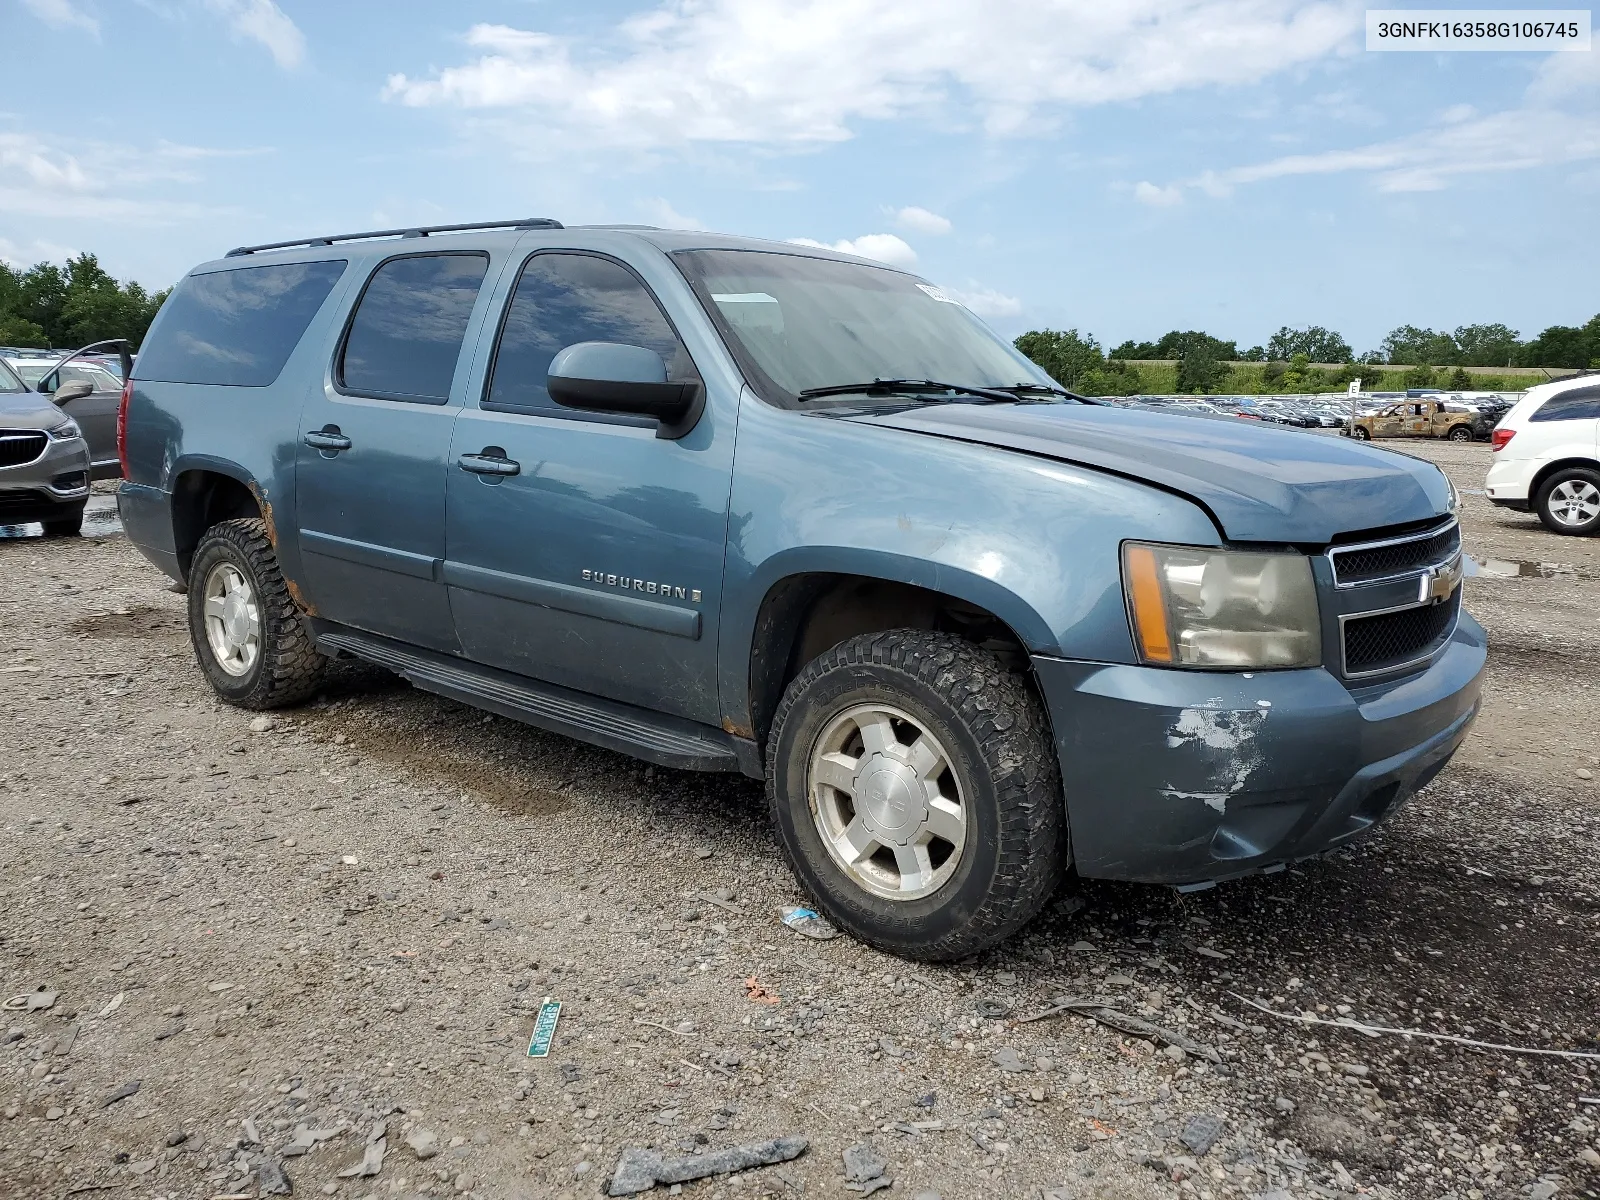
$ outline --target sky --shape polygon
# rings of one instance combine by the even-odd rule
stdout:
[[[1031,328],[1075,328],[1109,345],[1194,327],[1249,347],[1282,326],[1327,325],[1364,351],[1402,322],[1437,328],[1500,320],[1529,337],[1550,324],[1580,324],[1600,309],[1600,51],[1540,53],[1374,53],[1365,51],[1364,7],[1332,0],[732,0],[470,0],[433,4],[401,0],[0,0],[0,259],[20,265],[92,250],[111,273],[158,289],[236,244],[399,225],[546,216],[568,223],[630,222],[820,242],[911,269],[953,292],[1007,337]]]

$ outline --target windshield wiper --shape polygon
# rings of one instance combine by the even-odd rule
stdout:
[[[1023,393],[1041,393],[1063,397],[1085,404],[1095,405],[1101,402],[1055,385],[1050,385],[1028,382],[992,389],[1014,394]]]
[[[830,396],[856,394],[927,393],[945,392],[977,397],[992,403],[1018,403],[1019,397],[1005,389],[975,387],[924,379],[876,379],[868,383],[843,384],[802,390],[797,395],[801,402]]]

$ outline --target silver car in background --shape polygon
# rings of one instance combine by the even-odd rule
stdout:
[[[0,359],[0,526],[41,522],[47,536],[75,536],[81,531],[84,510],[89,494],[91,462],[89,447],[77,422],[47,396],[31,390],[13,369]]]

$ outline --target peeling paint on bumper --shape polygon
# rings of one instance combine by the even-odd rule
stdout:
[[[1427,671],[1394,683],[1352,691],[1323,669],[1238,674],[1182,671],[1036,657],[1033,665],[1051,714],[1060,759],[1075,865],[1083,876],[1181,885],[1200,884],[1272,869],[1361,838],[1434,776],[1464,739],[1477,708],[1487,644],[1481,626],[1463,614],[1455,638]]]

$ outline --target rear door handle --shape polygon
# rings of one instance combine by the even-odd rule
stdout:
[[[464,454],[458,457],[458,465],[461,469],[475,474],[495,476],[517,476],[520,472],[520,463],[505,457],[503,453],[492,453],[486,452],[478,454]]]
[[[308,432],[304,436],[305,445],[321,450],[340,451],[351,449],[352,441],[334,428]]]

